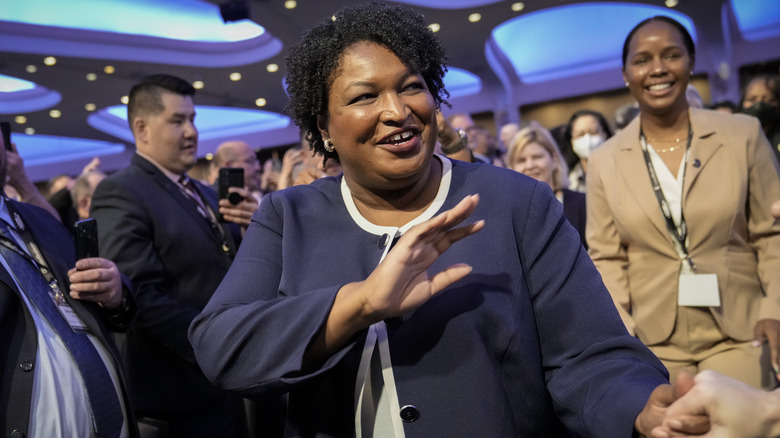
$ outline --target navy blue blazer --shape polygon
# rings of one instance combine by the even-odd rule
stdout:
[[[451,182],[440,210],[450,209],[466,196],[478,192],[481,201],[468,221],[487,220],[481,232],[456,243],[433,264],[431,273],[461,261],[474,267],[472,273],[410,314],[386,324],[399,405],[414,405],[420,417],[402,425],[407,437],[452,436],[563,436],[630,437],[635,419],[653,390],[668,379],[661,363],[636,339],[629,336],[599,275],[549,187],[516,172],[491,166],[452,161]],[[197,359],[207,376],[221,387],[260,397],[289,393],[286,436],[345,437],[355,434],[355,381],[367,330],[316,368],[303,368],[304,353],[325,323],[338,290],[346,283],[363,280],[374,270],[384,251],[382,236],[365,230],[351,218],[341,194],[341,178],[323,178],[309,185],[293,187],[267,196],[254,216],[236,260],[214,296],[189,331]]]
[[[139,312],[137,320],[121,343],[136,409],[145,413],[214,411],[234,408],[239,398],[217,390],[205,378],[195,362],[191,346],[187,339],[187,330],[192,320],[204,307],[231,264],[231,256],[222,250],[220,240],[197,210],[194,202],[185,195],[178,186],[149,161],[136,154],[132,157],[131,165],[105,178],[97,187],[92,198],[91,213],[98,223],[100,250],[102,255],[114,261],[135,285]],[[241,231],[236,224],[223,224],[231,254],[235,254]],[[199,182],[193,181],[205,200],[217,212],[217,193]],[[223,429],[222,436],[229,436],[227,429]]]
[[[30,420],[34,374],[37,358],[37,329],[28,308],[22,300],[15,282],[8,272],[0,264],[0,356],[2,364],[2,373],[0,377],[0,434],[11,437],[14,430],[27,433]],[[58,282],[68,288],[67,271],[75,265],[75,247],[70,233],[50,214],[42,209],[28,204],[11,201],[5,201],[13,204],[25,223]],[[113,318],[94,303],[75,300],[65,293],[64,297],[74,311],[89,328],[90,332],[105,346],[124,385],[124,375],[118,353],[111,339],[109,330],[118,331],[127,329],[135,313],[135,306],[132,296],[128,297],[130,306],[127,314],[120,315],[121,319]],[[122,393],[125,405],[128,409],[129,428],[131,436],[138,436],[127,390]],[[129,284],[125,283],[124,287],[128,288]]]

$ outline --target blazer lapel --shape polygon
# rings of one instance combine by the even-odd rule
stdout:
[[[722,147],[722,143],[715,134],[717,129],[715,125],[709,120],[701,110],[693,108],[689,110],[689,118],[693,133],[692,143],[688,155],[683,184],[683,196],[682,201],[684,206],[692,187],[701,173],[715,153]]]
[[[651,183],[643,153],[639,140],[640,121],[638,116],[634,121],[625,128],[625,141],[621,141],[616,154],[615,166],[623,184],[627,186],[627,191],[634,199],[655,229],[667,239],[671,239],[664,219],[662,215]]]
[[[134,163],[151,175],[153,180],[165,190],[173,199],[177,203],[181,210],[185,211],[202,230],[213,240],[218,244],[221,245],[211,227],[208,221],[198,211],[192,200],[187,198],[178,185],[165,175],[153,164],[139,155],[133,157]]]

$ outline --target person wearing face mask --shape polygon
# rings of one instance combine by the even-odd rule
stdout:
[[[752,78],[746,85],[743,90],[741,102],[741,112],[758,118],[765,133],[777,157],[780,161],[780,76],[771,74],[764,74]]]
[[[592,110],[585,109],[575,112],[570,118],[565,130],[565,140],[570,143],[573,150],[580,160],[572,169],[569,175],[570,184],[569,189],[574,191],[585,192],[586,186],[585,181],[585,177],[587,169],[587,162],[590,156],[591,151],[598,147],[613,135],[606,118],[600,113]]]

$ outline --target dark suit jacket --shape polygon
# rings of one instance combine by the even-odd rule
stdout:
[[[14,429],[26,433],[29,423],[37,347],[37,332],[30,312],[20,297],[20,292],[10,274],[0,264],[0,366],[2,370],[0,377],[0,435],[9,437]],[[67,271],[75,265],[75,255],[74,242],[66,229],[47,212],[37,207],[7,200],[14,205],[32,234],[50,268],[61,285],[69,286]],[[97,305],[72,299],[65,293],[65,298],[73,309],[111,354],[120,377],[124,378],[118,354],[107,330],[125,330],[132,320],[134,309],[131,295],[131,311],[120,320],[112,319]],[[128,412],[131,436],[137,436],[132,413]],[[123,391],[125,406],[131,406],[127,391]]]
[[[586,208],[586,197],[584,193],[577,192],[567,189],[563,189],[563,209],[564,215],[571,224],[579,233],[581,242],[586,249],[588,248],[585,237],[587,213]]]
[[[241,400],[231,395],[229,401],[207,381],[195,363],[192,348],[187,339],[187,330],[191,321],[204,307],[230,266],[232,258],[222,250],[220,240],[197,210],[194,203],[184,195],[177,185],[145,158],[135,154],[129,166],[104,179],[97,187],[92,197],[91,214],[98,222],[101,254],[115,262],[119,268],[134,283],[139,311],[137,320],[122,343],[132,393],[136,402],[137,411],[154,416],[159,413],[191,413],[193,422],[203,416],[192,413],[205,411],[216,412]],[[223,224],[231,254],[235,254],[240,233],[239,226]],[[193,181],[205,200],[217,211],[217,195],[211,188]]]

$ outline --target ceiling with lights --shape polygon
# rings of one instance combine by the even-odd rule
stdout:
[[[236,0],[0,0],[0,119],[12,122],[14,140],[33,178],[40,181],[58,173],[75,173],[94,156],[100,157],[107,172],[126,165],[134,144],[126,120],[126,95],[133,83],[147,74],[164,72],[186,78],[199,90],[195,98],[200,139],[199,156],[205,156],[227,139],[244,139],[258,149],[297,143],[300,133],[285,114],[284,59],[285,49],[296,42],[303,30],[330,15],[350,0],[248,0],[249,19],[224,22],[219,5]],[[497,123],[519,120],[518,106],[621,88],[620,55],[624,37],[637,22],[654,15],[669,15],[686,25],[697,42],[696,73],[708,76],[713,97],[739,99],[738,70],[743,65],[780,60],[780,0],[657,0],[608,2],[592,1],[398,0],[422,11],[447,48],[450,65],[445,81],[454,112],[494,112]]]

